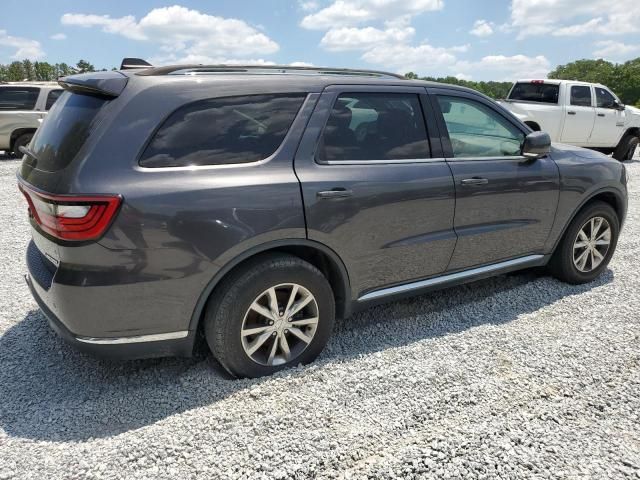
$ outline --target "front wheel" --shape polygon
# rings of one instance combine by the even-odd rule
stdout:
[[[274,253],[250,262],[232,274],[216,291],[209,301],[205,315],[205,337],[214,357],[235,377],[258,377],[268,375],[287,367],[311,362],[319,355],[328,340],[334,323],[335,309],[333,293],[325,277],[317,268],[295,256]]]
[[[586,206],[572,221],[555,251],[549,265],[552,274],[561,280],[573,284],[580,284],[590,282],[599,276],[607,266],[616,248],[619,232],[619,219],[614,209],[610,205],[598,201]]]
[[[639,143],[640,143],[640,138],[636,136],[625,136],[620,142],[613,154],[613,158],[622,161],[631,160],[634,156]]]

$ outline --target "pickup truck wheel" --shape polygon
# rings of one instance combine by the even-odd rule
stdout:
[[[635,153],[637,147],[640,142],[640,138],[635,136],[628,135],[622,138],[619,144],[616,148],[613,154],[613,158],[622,161],[631,160]]]
[[[603,202],[598,201],[590,204],[578,213],[567,229],[549,264],[550,271],[557,278],[565,282],[573,284],[580,284],[589,282],[598,277],[607,266],[616,248],[619,232],[619,219],[614,209],[609,205]]]
[[[33,137],[33,133],[27,133],[19,136],[14,142],[12,149],[14,156],[22,156],[22,152],[20,152],[20,146],[27,146]]]
[[[323,349],[332,331],[335,313],[334,297],[328,281],[317,268],[295,256],[282,254],[264,255],[248,263],[230,275],[209,300],[204,319],[204,329],[207,342],[214,356],[226,370],[234,376],[254,378],[271,374],[284,368],[313,361]]]

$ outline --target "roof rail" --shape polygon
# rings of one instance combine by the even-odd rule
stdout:
[[[142,76],[175,75],[192,75],[238,73],[277,74],[297,74],[301,73],[306,74],[329,75],[360,76],[368,76],[394,78],[405,80],[407,79],[403,75],[382,71],[373,70],[353,69],[322,67],[300,66],[276,65],[198,65],[176,65],[152,68],[148,68],[136,74]]]
[[[123,59],[121,63],[120,70],[132,69],[136,69],[147,68],[152,67],[152,65],[146,61],[142,59],[133,57],[128,57]]]

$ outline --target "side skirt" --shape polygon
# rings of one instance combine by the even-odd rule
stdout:
[[[371,291],[359,297],[356,302],[364,307],[377,303],[412,295],[465,283],[520,269],[545,265],[550,257],[546,255],[531,255],[480,267],[479,267],[418,281]]]

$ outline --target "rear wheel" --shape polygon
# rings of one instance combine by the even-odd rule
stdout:
[[[294,256],[274,254],[252,261],[232,274],[216,291],[209,301],[205,315],[205,335],[209,346],[216,359],[233,375],[239,377],[258,377],[271,374],[286,367],[311,362],[319,355],[329,338],[333,325],[335,313],[334,297],[330,286],[323,274],[314,266]]]
[[[549,266],[554,276],[563,281],[574,284],[578,284],[590,282],[599,276],[607,266],[616,248],[619,232],[619,220],[615,211],[611,206],[603,202],[594,202],[583,209],[570,224],[564,236],[553,255]]]
[[[25,147],[29,144],[33,136],[33,133],[27,133],[19,136],[14,142],[12,149],[14,156],[21,156],[22,152],[20,151],[20,147],[24,146]]]

